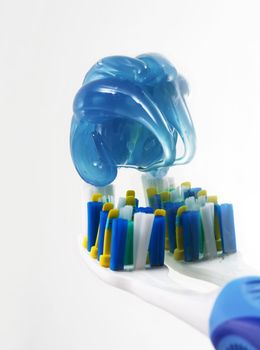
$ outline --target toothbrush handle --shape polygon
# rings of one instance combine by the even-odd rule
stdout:
[[[214,346],[217,350],[232,349],[242,349],[255,350],[260,349],[260,277],[247,277],[234,280],[226,285],[219,294],[214,305],[210,318],[209,327],[211,340]]]
[[[260,350],[260,277],[249,277],[237,279],[229,283],[219,292],[219,288],[208,293],[195,292],[193,289],[187,289],[177,282],[170,278],[166,266],[159,269],[143,270],[138,270],[132,273],[124,271],[115,272],[108,269],[100,268],[100,265],[86,254],[86,250],[81,245],[82,239],[80,239],[81,254],[88,266],[100,279],[109,284],[134,294],[147,302],[160,308],[189,324],[207,336],[209,330],[211,340],[217,350],[237,349]]]

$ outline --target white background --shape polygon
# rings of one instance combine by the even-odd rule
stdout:
[[[78,253],[77,236],[81,230],[81,182],[72,165],[69,152],[69,133],[73,98],[87,70],[101,57],[114,54],[135,55],[145,52],[159,52],[169,58],[186,77],[190,84],[191,92],[188,102],[197,132],[198,142],[196,157],[190,165],[171,170],[178,181],[191,180],[194,185],[201,185],[212,194],[218,194],[221,201],[228,201],[234,203],[239,247],[252,264],[260,268],[259,255],[260,234],[259,225],[259,194],[260,40],[259,1],[134,1],[26,0],[22,1],[2,0],[0,4],[1,48],[0,54],[1,124],[1,182],[0,201],[1,205],[0,284],[0,348],[7,350],[32,350],[125,349],[161,349],[168,347],[179,349],[212,349],[208,339],[172,316],[130,295],[105,285],[87,270]]]

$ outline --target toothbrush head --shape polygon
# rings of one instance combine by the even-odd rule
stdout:
[[[103,203],[102,201],[107,198],[99,187],[100,193],[92,194],[92,200],[87,203],[88,213],[88,248],[91,257],[98,259],[101,266],[108,267],[114,271],[151,268],[164,265],[165,251],[167,252],[167,264],[177,270],[176,266],[185,265],[187,269],[193,264],[212,259],[236,252],[235,231],[232,204],[218,205],[216,196],[207,196],[207,192],[199,187],[192,188],[190,182],[183,182],[179,189],[174,187],[172,179],[156,179],[152,178],[153,186],[149,185],[146,189],[148,207],[139,206],[139,201],[135,196],[135,191],[131,190],[126,191],[126,197],[119,197],[117,209],[112,203]],[[172,261],[176,259],[176,263],[168,264],[170,253]],[[214,269],[214,277],[216,274],[216,269]],[[170,184],[170,188],[166,187]]]
[[[234,280],[226,285],[222,290],[215,303],[210,319],[210,334],[212,342],[217,350],[233,350],[231,349],[255,350],[260,349],[260,277],[253,276]]]
[[[188,92],[187,84],[184,78],[178,74],[174,66],[162,56],[157,54],[145,54],[135,58],[120,56],[113,56],[104,58],[96,63],[87,74],[80,89],[76,95],[73,105],[73,114],[70,137],[71,154],[76,169],[84,181],[95,186],[106,186],[117,177],[117,167],[129,167],[162,176],[167,172],[168,168],[174,164],[183,164],[188,162],[194,157],[196,139],[193,124],[184,97]],[[176,145],[178,135],[184,144],[184,153],[181,157],[176,159]]]

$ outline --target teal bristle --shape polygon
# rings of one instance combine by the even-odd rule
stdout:
[[[127,231],[126,248],[124,259],[124,265],[125,267],[132,266],[133,268],[133,221],[131,220],[132,221],[128,221]]]

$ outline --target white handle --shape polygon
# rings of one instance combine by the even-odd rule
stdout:
[[[100,266],[97,260],[91,259],[86,250],[81,246],[82,236],[79,241],[81,254],[89,269],[93,271],[100,279],[109,284],[129,292],[154,305],[168,312],[192,326],[204,334],[208,335],[208,320],[217,296],[220,293],[218,288],[212,292],[208,293],[198,292],[185,288],[168,277],[168,268],[164,266],[163,268],[129,271],[120,271],[116,272]]]

